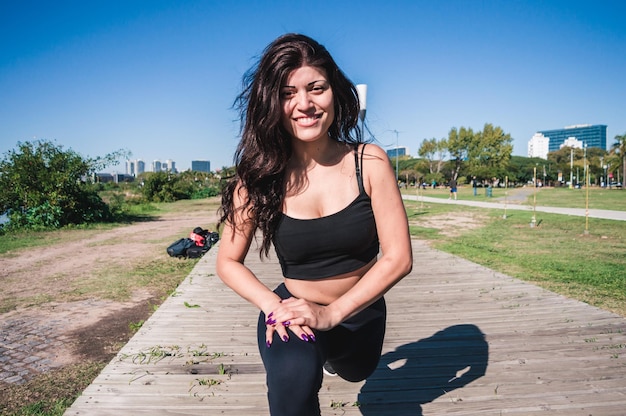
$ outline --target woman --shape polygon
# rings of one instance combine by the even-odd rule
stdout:
[[[318,392],[321,387],[324,363],[330,365],[339,376],[351,381],[362,381],[375,370],[380,357],[385,329],[386,311],[383,295],[412,269],[412,254],[406,214],[389,160],[382,149],[372,144],[362,144],[358,122],[359,105],[355,87],[341,71],[325,48],[309,37],[288,33],[277,39],[266,48],[258,63],[244,78],[244,88],[237,101],[242,121],[242,137],[236,152],[236,175],[223,190],[220,222],[224,224],[216,265],[218,274],[225,284],[261,310],[257,329],[259,348],[267,374],[268,397],[271,415],[320,415]],[[256,230],[262,233],[261,255],[266,254],[274,244],[285,281],[272,292],[243,264]],[[378,259],[379,245],[383,254]]]

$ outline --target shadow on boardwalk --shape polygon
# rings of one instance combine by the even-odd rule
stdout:
[[[432,249],[425,242],[413,240],[416,263],[412,272],[387,294],[388,324],[382,360],[374,374],[365,382],[349,383],[337,377],[325,378],[319,395],[323,415],[410,416],[447,414],[462,415],[623,415],[626,406],[626,320],[619,316],[545,290],[457,257]],[[214,268],[216,249],[212,249],[198,264],[177,290],[153,315],[67,411],[65,415],[267,415],[265,375],[257,350],[255,332],[258,311],[224,286],[216,275]],[[245,263],[272,288],[281,281],[280,269],[275,261],[260,262],[256,252],[251,252]]]
[[[483,334],[477,326],[469,324],[450,326],[430,337],[416,342],[403,345],[383,355],[379,366],[373,375],[366,381],[358,395],[361,413],[366,416],[376,416],[382,414],[399,414],[403,412],[414,415],[423,415],[421,405],[431,402],[439,397],[456,389],[460,388],[485,375],[488,361],[488,345]]]

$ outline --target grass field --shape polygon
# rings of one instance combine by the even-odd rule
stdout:
[[[586,189],[570,189],[564,188],[538,188],[534,194],[537,206],[545,206],[571,208],[585,208],[587,201],[590,209],[598,209],[626,211],[626,190],[590,187],[588,194]],[[487,197],[485,188],[477,188],[477,195],[473,196],[473,190],[470,186],[458,187],[457,198],[461,200],[470,200],[488,202],[500,201],[506,198],[512,199],[521,188],[506,189],[502,188],[492,188],[492,197]],[[449,188],[440,188],[419,190],[420,195],[431,197],[447,199],[449,195]],[[532,190],[524,189],[529,191],[529,195],[523,204],[533,205],[533,197]],[[401,191],[405,194],[416,195],[415,188]]]
[[[501,210],[489,210],[465,206],[442,204],[421,204],[417,202],[405,202],[411,225],[411,235],[432,241],[433,247],[467,259],[495,270],[538,285],[553,291],[626,316],[626,222],[595,219],[589,219],[589,235],[584,234],[585,218],[579,217],[542,213],[537,216],[538,227],[530,228],[528,213],[517,211],[503,218]],[[434,229],[420,224],[427,224],[429,217],[439,217],[443,215],[463,217],[472,216],[481,217],[481,224],[452,236],[447,236],[444,229]],[[454,228],[454,220],[450,226]]]

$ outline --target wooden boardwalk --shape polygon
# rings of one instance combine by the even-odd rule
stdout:
[[[351,384],[336,377],[325,377],[320,397],[323,415],[364,415],[369,416],[428,415],[621,415],[626,415],[626,319],[577,301],[572,300],[429,247],[421,241],[414,241],[415,264],[413,272],[388,293],[388,330],[381,363],[375,373],[365,382]],[[67,411],[65,416],[84,415],[267,415],[263,367],[255,343],[255,326],[258,312],[223,285],[214,272],[216,249],[212,249],[198,264],[178,289],[154,314]],[[273,288],[280,280],[279,268],[275,262],[260,262],[256,252],[251,253],[246,263]]]

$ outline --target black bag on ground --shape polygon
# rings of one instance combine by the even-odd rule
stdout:
[[[212,246],[219,241],[219,233],[217,232],[209,232],[207,237],[206,239],[206,243],[204,243],[210,247]]]
[[[195,247],[195,241],[189,238],[181,238],[170,245],[166,250],[168,254],[172,257],[187,257],[187,250],[192,247]]]
[[[202,246],[198,246],[194,244],[194,245],[186,250],[186,257],[189,258],[197,258],[201,257],[208,251],[210,247]]]
[[[199,229],[197,228],[192,232],[201,235],[204,237],[203,245],[198,245],[198,240],[191,239],[195,242],[195,245],[191,247],[186,250],[186,257],[191,258],[197,258],[202,257],[205,253],[209,251],[212,246],[219,240],[219,233],[206,230]]]

